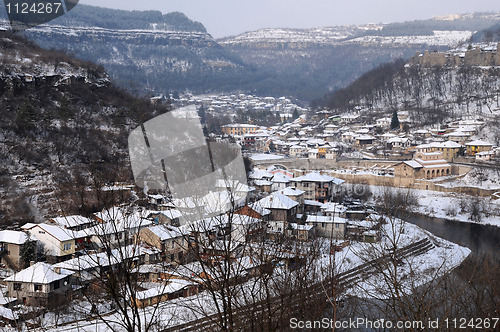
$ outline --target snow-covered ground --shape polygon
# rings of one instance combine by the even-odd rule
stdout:
[[[260,154],[256,153],[251,155],[250,158],[255,161],[266,160],[272,160],[283,159],[284,157],[279,155],[271,154]]]
[[[500,190],[500,170],[491,169],[483,168],[475,168],[470,171],[463,177],[454,179],[451,181],[443,182],[438,185],[445,187],[468,187],[497,190]]]
[[[348,42],[355,43],[370,43],[383,44],[398,45],[396,44],[407,45],[424,44],[446,46],[454,46],[467,40],[472,36],[473,32],[471,31],[434,31],[434,35],[410,36],[365,36],[349,40]]]
[[[358,283],[348,291],[348,294],[360,297],[373,297],[381,299],[386,299],[400,291],[406,294],[411,294],[413,290],[444,275],[460,265],[468,256],[471,252],[471,250],[454,243],[438,238],[428,234],[436,247],[420,255],[411,257],[395,267],[390,265],[384,273],[391,276],[398,275],[398,282],[402,283],[401,289],[394,288],[394,285],[388,285],[384,283],[384,279],[376,275],[372,275],[368,279]],[[397,269],[396,274],[393,268]]]
[[[331,268],[332,261],[335,261],[335,271],[338,273],[346,271],[366,262],[368,252],[386,253],[387,248],[391,248],[396,238],[398,247],[403,247],[429,237],[435,247],[423,254],[405,259],[401,265],[397,267],[401,277],[409,283],[405,289],[409,293],[412,288],[425,283],[440,275],[445,274],[460,264],[471,253],[468,249],[436,237],[414,225],[397,220],[393,220],[382,226],[382,232],[385,236],[380,243],[353,243],[331,257],[329,248],[330,244],[326,238],[321,244],[323,253],[315,263],[317,272],[321,275],[326,275]],[[157,319],[162,325],[159,329],[180,324],[204,317],[216,311],[213,300],[208,293],[204,292],[187,298],[180,298],[162,303],[158,308],[148,307],[141,311],[143,321]],[[105,323],[96,320],[86,321],[85,314],[91,310],[85,302],[75,301],[66,314],[47,313],[43,319],[44,331],[108,331],[109,327]],[[374,275],[357,284],[348,292],[352,295],[384,297],[376,291],[385,285],[380,284],[380,279]],[[116,326],[121,320],[121,316],[115,313],[106,315],[107,322]],[[246,288],[244,284],[240,291],[256,292],[255,284],[250,280]],[[62,326],[55,327],[56,318],[60,323],[75,320],[79,321]],[[283,269],[276,268],[277,279],[284,273]],[[103,306],[100,310],[104,312],[109,312],[111,308]],[[409,275],[416,275],[419,277],[409,277]]]
[[[413,189],[398,189],[401,190],[410,190],[418,200],[419,205],[414,208],[415,212],[432,217],[440,218],[464,222],[468,222],[475,223],[470,218],[470,213],[466,211],[462,211],[462,207],[466,206],[478,201],[481,203],[489,215],[482,215],[481,220],[481,224],[486,224],[500,227],[500,200],[496,200],[489,197],[480,197],[457,193],[452,193]],[[372,193],[377,196],[381,195],[387,188],[379,186],[371,186]]]

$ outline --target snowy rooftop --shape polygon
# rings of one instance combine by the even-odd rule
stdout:
[[[421,164],[414,160],[407,160],[409,161],[404,161],[404,163],[413,168],[422,168],[423,166]]]
[[[256,205],[259,205],[267,209],[284,209],[288,210],[298,205],[299,204],[290,198],[280,193],[276,192],[256,202]]]
[[[476,140],[465,144],[467,146],[491,146],[494,145],[490,143],[485,141],[480,140]]]
[[[22,227],[23,228],[31,231],[35,228],[39,227],[43,231],[49,234],[58,240],[62,242],[85,236],[85,235],[79,232],[75,232],[56,225],[40,224],[28,224]],[[36,237],[36,232],[31,234]]]
[[[348,209],[343,205],[338,203],[331,202],[327,202],[322,205],[321,208],[324,212],[344,212]]]
[[[61,217],[51,218],[52,221],[57,224],[61,226],[69,228],[90,223],[92,223],[92,220],[88,218],[78,215],[71,215],[73,216],[69,216]]]
[[[344,180],[338,179],[327,175],[323,175],[317,172],[312,172],[305,175],[295,178],[294,178],[290,181],[301,182],[332,182],[335,184],[341,184],[345,182]]]
[[[155,215],[162,214],[168,218],[171,219],[176,219],[181,217],[182,215],[183,214],[179,211],[175,209],[169,209],[171,210],[157,211],[148,211],[148,214],[151,215]]]
[[[325,216],[312,215],[308,215],[306,221],[308,223],[346,223],[347,221],[346,219],[337,217]]]
[[[183,234],[179,229],[175,228],[169,228],[164,225],[157,225],[155,226],[151,226],[147,228],[149,230],[160,238],[161,241],[177,238],[183,236]]]
[[[58,280],[60,280],[74,273],[68,270],[62,269],[58,272],[56,272],[54,266],[44,262],[39,262],[17,273],[10,277],[5,279],[6,281],[19,282],[33,283],[48,284]]]
[[[272,182],[277,183],[288,183],[292,177],[286,175],[281,173],[276,173],[273,178],[272,181]]]
[[[268,186],[272,185],[273,182],[266,180],[255,180],[254,183],[256,186]]]
[[[28,240],[28,235],[25,233],[21,231],[3,230],[4,231],[0,231],[0,242],[4,243],[8,243],[20,245],[24,243]]]
[[[287,187],[279,192],[283,194],[283,195],[290,196],[299,196],[305,192],[305,191],[291,187]]]

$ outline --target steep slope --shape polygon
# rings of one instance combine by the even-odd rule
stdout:
[[[477,43],[482,42],[500,42],[500,23],[499,23],[485,29],[481,30],[475,33],[471,38],[471,42]]]
[[[264,29],[215,41],[206,31],[201,23],[192,21],[179,12],[163,15],[157,11],[124,11],[79,5],[74,10],[48,25],[26,31],[27,36],[47,48],[64,49],[78,57],[104,65],[114,83],[134,91],[154,93],[166,93],[188,91],[195,93],[224,92],[242,92],[261,95],[292,96],[307,102],[329,91],[344,87],[365,72],[382,63],[399,58],[408,58],[417,51],[432,50],[445,50],[469,39],[474,32],[492,25],[500,20],[498,14],[471,14],[420,21],[387,24],[303,29]]]
[[[341,112],[351,112],[362,109],[362,113],[377,116],[383,113],[389,114],[395,109],[409,111],[413,126],[436,125],[448,119],[456,119],[464,117],[475,117],[486,118],[497,123],[500,109],[500,45],[494,44],[478,44],[466,45],[446,52],[417,54],[408,61],[401,60],[384,64],[366,73],[347,87],[334,92],[312,103],[317,108],[325,107]]]
[[[492,25],[499,21],[499,14],[470,14],[420,21],[386,24],[371,24],[359,26],[331,27],[308,29],[264,29],[218,40],[220,44],[229,49],[246,63],[270,72],[275,71],[276,75],[273,79],[274,85],[283,88],[282,92],[300,96],[307,100],[318,97],[327,90],[334,90],[345,86],[363,73],[382,63],[399,58],[408,58],[417,51],[432,50],[446,50],[468,40],[475,31]]]
[[[160,93],[189,90],[203,92],[215,86],[227,87],[231,82],[233,76],[246,68],[237,57],[231,56],[208,34],[201,23],[189,20],[183,13],[171,13],[163,15],[158,11],[128,11],[108,9],[90,6],[78,5],[74,10],[47,25],[37,27],[25,32],[26,36],[45,48],[61,49],[74,55],[79,58],[104,65],[114,83],[134,91]]]
[[[94,184],[131,179],[128,163],[127,144],[128,132],[143,121],[166,111],[165,106],[153,106],[149,101],[136,99],[111,85],[108,76],[100,66],[78,60],[58,52],[45,50],[31,44],[18,36],[5,32],[0,32],[0,118],[0,161],[0,223],[19,223],[62,210],[66,212],[78,212],[81,207],[89,202]]]

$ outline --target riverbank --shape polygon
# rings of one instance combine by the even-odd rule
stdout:
[[[480,197],[457,193],[452,193],[415,189],[394,188],[394,190],[409,191],[414,194],[418,202],[418,206],[412,206],[413,212],[423,215],[435,218],[439,218],[461,222],[500,227],[500,200],[495,200],[489,197]],[[376,186],[369,186],[373,195],[369,203],[375,204],[377,197],[380,197],[390,187]],[[477,206],[477,210],[473,209]]]

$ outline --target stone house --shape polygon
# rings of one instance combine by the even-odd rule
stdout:
[[[163,258],[167,263],[176,264],[182,264],[188,249],[188,241],[186,236],[187,234],[182,233],[179,228],[173,227],[168,227],[164,225],[155,225],[144,228],[139,231],[138,236],[139,241],[146,243],[160,250]]]
[[[413,184],[416,179],[429,179],[438,177],[451,175],[451,166],[447,161],[443,159],[442,152],[417,152],[413,160],[404,161],[395,165],[394,168],[395,180],[399,182],[402,185],[408,186]]]
[[[291,179],[291,182],[294,183],[297,189],[304,191],[304,199],[309,200],[315,200],[319,202],[325,202],[330,201],[332,197],[340,193],[342,184],[346,181],[339,179],[326,175],[321,174],[317,172],[312,172],[302,176]]]
[[[340,218],[335,218],[330,216],[326,216],[308,215],[306,221],[306,225],[313,226],[315,230],[316,236],[338,239],[343,239],[345,235],[346,229],[346,219]]]
[[[269,231],[272,233],[279,233],[283,234],[287,228],[289,223],[295,222],[297,210],[298,203],[290,198],[280,193],[274,193],[256,202],[255,205],[259,206],[260,208],[264,208],[271,211],[270,215],[269,224]]]

